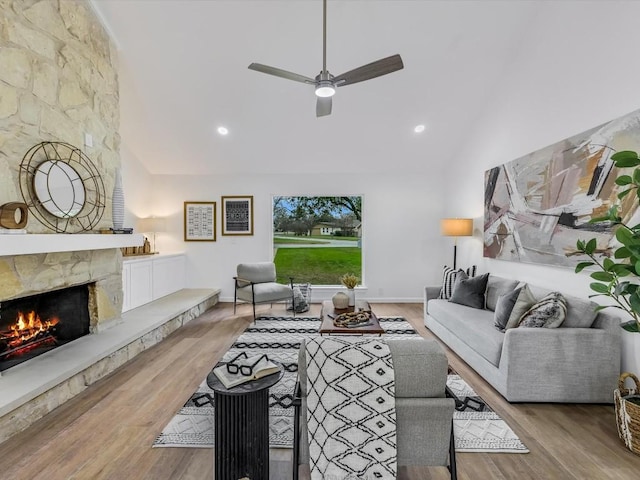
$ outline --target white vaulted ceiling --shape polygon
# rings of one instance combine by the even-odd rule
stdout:
[[[119,47],[120,64],[121,128],[123,144],[154,174],[262,173],[371,172],[404,171],[422,173],[437,171],[451,161],[460,145],[498,92],[497,85],[516,59],[524,36],[538,13],[542,3],[525,1],[471,1],[329,0],[327,69],[335,75],[399,52],[406,68],[396,73],[338,89],[333,101],[333,115],[316,119],[314,87],[248,70],[249,63],[258,62],[313,77],[322,67],[322,0],[241,0],[221,1],[191,0],[91,0]],[[222,138],[215,130],[223,124],[231,132]],[[427,125],[422,135],[412,131],[417,124]]]

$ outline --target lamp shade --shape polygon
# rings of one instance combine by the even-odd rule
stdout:
[[[443,236],[452,236],[456,237],[463,236],[472,236],[473,228],[473,219],[457,218],[446,218],[441,220],[441,231]]]
[[[166,219],[161,217],[149,217],[147,218],[143,218],[138,220],[138,230],[141,232],[162,232],[166,230]]]

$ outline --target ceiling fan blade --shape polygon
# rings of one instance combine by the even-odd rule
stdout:
[[[360,82],[381,76],[402,69],[404,66],[400,55],[396,54],[357,68],[337,76],[333,80],[336,87],[348,85]]]
[[[310,84],[315,84],[315,80],[309,77],[298,74],[277,68],[257,63],[251,63],[248,67],[249,69],[268,74],[287,79]]]
[[[330,115],[332,110],[332,97],[317,97],[316,112],[316,116],[318,117]]]

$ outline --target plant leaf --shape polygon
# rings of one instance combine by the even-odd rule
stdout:
[[[612,155],[611,158],[615,163],[616,167],[620,168],[633,167],[640,165],[640,159],[638,158],[638,154],[634,151],[620,151]]]
[[[631,256],[631,253],[627,247],[621,247],[617,249],[616,249],[614,253],[614,257],[617,259],[628,258]]]
[[[594,265],[594,263],[592,262],[581,262],[577,264],[575,268],[575,273],[577,273],[581,272],[584,268]]]
[[[609,294],[609,286],[605,284],[601,283],[597,283],[593,282],[595,283],[590,283],[590,288],[594,291],[598,293],[605,294]]]
[[[616,264],[609,258],[605,258],[603,262],[603,266],[605,271],[611,271],[611,270]]]
[[[591,238],[587,243],[585,247],[585,252],[589,255],[593,254],[597,246],[597,243],[595,238]]]
[[[618,185],[622,186],[631,184],[633,181],[631,176],[629,175],[623,175],[616,178],[615,183]],[[635,172],[634,170],[634,174],[635,176]]]
[[[632,189],[628,189],[621,192],[617,195],[617,197],[620,201],[622,199],[632,191]]]
[[[603,282],[610,282],[614,280],[614,276],[610,273],[606,272],[594,272],[589,275],[595,280],[597,280]]]
[[[636,291],[629,297],[629,301],[631,308],[631,309],[634,313],[639,314],[640,312],[640,295],[638,291]]]

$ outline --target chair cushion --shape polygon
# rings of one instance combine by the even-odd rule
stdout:
[[[239,264],[237,267],[237,276],[241,279],[247,280],[255,283],[270,282],[276,282],[276,270],[274,262],[260,262],[258,263],[253,263]]]
[[[292,299],[292,290],[289,286],[273,282],[253,284],[253,286],[255,297],[255,303],[265,303],[275,301],[288,300]],[[249,302],[253,301],[251,284],[250,285],[237,289],[237,298],[244,301]]]

